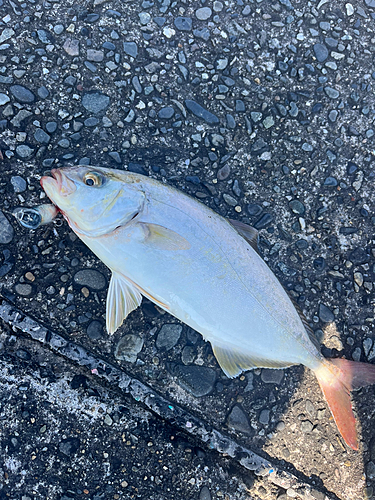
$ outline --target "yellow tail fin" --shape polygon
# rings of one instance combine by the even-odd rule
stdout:
[[[375,384],[375,365],[345,360],[345,359],[335,359],[327,360],[327,363],[322,364],[320,368],[315,371],[318,380],[340,433],[348,446],[355,450],[358,450],[358,442],[355,419],[352,409],[350,395],[350,391],[368,385]]]

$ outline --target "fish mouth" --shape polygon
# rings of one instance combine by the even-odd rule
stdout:
[[[40,182],[43,189],[46,193],[49,198],[54,202],[53,197],[57,194],[60,196],[66,197],[76,191],[76,187],[75,183],[66,176],[61,170],[57,169],[52,169],[50,172],[52,176],[46,175],[42,177]]]

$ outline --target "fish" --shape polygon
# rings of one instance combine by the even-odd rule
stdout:
[[[224,218],[197,200],[168,185],[149,177],[123,170],[89,166],[74,166],[51,170],[51,175],[41,177],[41,185],[51,202],[64,217],[73,231],[112,272],[106,300],[106,326],[109,334],[113,334],[133,310],[138,308],[144,296],[198,332],[211,344],[213,352],[223,372],[231,378],[254,368],[285,368],[300,363],[314,372],[342,437],[350,448],[358,451],[359,445],[350,394],[352,390],[375,383],[375,365],[336,358],[323,358],[319,344],[306,319],[261,257],[257,249],[258,231],[241,222]]]

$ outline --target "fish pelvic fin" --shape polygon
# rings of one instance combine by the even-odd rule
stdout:
[[[107,296],[106,311],[106,326],[109,334],[113,334],[121,325],[126,317],[141,304],[142,296],[134,285],[128,282],[124,277],[117,273],[113,273],[110,282]]]
[[[355,419],[352,408],[350,395],[350,391],[369,385],[375,384],[375,365],[336,358],[337,359],[326,360],[315,372],[319,383],[341,435],[348,446],[354,450],[358,450],[358,439]]]
[[[284,368],[291,365],[287,363],[280,363],[276,361],[260,358],[254,355],[241,352],[230,347],[225,347],[212,344],[212,348],[215,356],[222,370],[223,370],[227,377],[232,378],[236,377],[242,372],[260,367],[265,368]]]

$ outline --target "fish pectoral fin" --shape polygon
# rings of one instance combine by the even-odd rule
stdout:
[[[234,227],[237,231],[250,245],[257,253],[259,253],[258,242],[258,238],[259,232],[254,228],[242,222],[233,219],[229,219],[230,224]]]
[[[180,250],[186,250],[190,248],[190,243],[182,236],[176,232],[165,227],[157,224],[149,223],[140,223],[145,231],[145,243],[153,246],[160,249],[173,251]]]
[[[115,332],[121,325],[128,314],[138,307],[141,304],[142,296],[134,285],[130,283],[122,276],[117,273],[113,273],[110,282],[107,296],[106,311],[106,325],[108,333],[111,334]]]
[[[234,378],[244,371],[257,368],[283,368],[291,365],[290,363],[280,362],[262,358],[234,350],[233,348],[219,346],[212,344],[212,348],[215,356],[221,368],[229,378]]]

